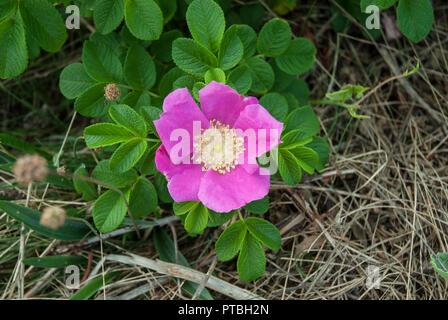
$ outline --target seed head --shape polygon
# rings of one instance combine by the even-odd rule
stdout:
[[[13,168],[13,172],[18,183],[22,184],[26,184],[34,182],[43,182],[48,174],[47,161],[42,157],[38,155],[34,154],[35,155],[26,155],[19,158],[16,162]]]
[[[60,175],[64,175],[66,173],[66,169],[63,165],[62,167],[57,168],[57,173]]]
[[[103,89],[105,90],[105,94],[104,95],[107,101],[118,100],[118,99],[120,96],[120,92],[116,84],[109,84]]]
[[[54,206],[56,207],[46,207],[43,211],[40,221],[40,224],[51,229],[56,230],[64,225],[66,217],[66,211],[62,208],[58,206]]]

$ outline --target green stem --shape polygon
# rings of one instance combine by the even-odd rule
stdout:
[[[352,108],[353,106],[352,104],[348,104],[331,100],[310,100],[309,103],[312,104],[318,104],[335,105],[340,106],[346,108]]]
[[[160,98],[160,96],[154,93],[147,90],[143,90],[142,92],[146,93],[153,97]],[[136,91],[135,89],[130,86],[122,84],[117,84],[118,87],[129,89],[135,91]]]
[[[241,211],[239,208],[237,211],[240,219],[244,221],[244,218],[242,216]]]

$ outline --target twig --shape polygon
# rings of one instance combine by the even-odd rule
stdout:
[[[76,243],[74,246],[79,247],[84,246],[90,245],[97,242],[101,240],[106,240],[110,238],[131,232],[135,231],[135,227],[123,227],[125,228],[118,229],[108,233],[93,237],[87,240]],[[154,221],[154,225],[147,225],[139,226],[139,229],[142,230],[152,228],[158,226],[162,226],[179,220],[179,216],[171,216]],[[66,246],[73,246],[70,244]]]
[[[215,257],[206,275],[195,292],[191,300],[196,300],[199,295],[200,295],[204,288],[207,283],[208,282],[212,272],[213,272],[216,266],[217,262],[217,257]]]
[[[20,233],[19,264],[19,276],[18,289],[19,299],[23,299],[24,297],[24,282],[25,274],[24,265],[23,261],[25,257],[25,246],[26,230],[25,225],[23,222],[21,225]],[[27,192],[26,207],[28,207],[30,199],[31,192],[32,186],[32,182],[29,182]]]
[[[38,292],[43,286],[48,278],[50,278],[57,269],[58,268],[50,268],[31,290],[28,291],[24,296],[24,298],[29,298]]]
[[[113,299],[114,300],[131,300],[155,288],[164,284],[169,281],[170,277],[163,277],[160,279],[155,280],[148,284],[138,287],[119,296],[114,297],[110,297],[108,298],[109,300]]]
[[[162,274],[173,276],[194,282],[198,284],[201,284],[207,276],[203,273],[187,267],[161,261],[146,258],[136,255],[130,254],[129,256],[123,255],[109,255],[105,257],[105,260],[114,261],[132,265],[136,265],[150,269]],[[263,300],[265,299],[251,292],[224,281],[214,276],[210,276],[210,277],[206,284],[206,287],[237,300]]]

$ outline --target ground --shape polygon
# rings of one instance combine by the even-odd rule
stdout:
[[[175,221],[162,228],[174,238],[177,246],[193,267],[204,273],[214,266],[214,276],[267,299],[448,299],[447,282],[433,271],[430,261],[431,254],[448,251],[448,9],[445,1],[434,1],[436,22],[430,35],[419,44],[414,44],[402,37],[394,40],[383,37],[374,41],[364,36],[354,24],[346,34],[336,34],[332,28],[329,2],[299,1],[297,8],[286,16],[297,36],[302,33],[316,44],[318,50],[316,66],[304,76],[311,89],[311,100],[317,100],[346,84],[358,84],[372,88],[390,79],[363,102],[357,113],[371,117],[367,119],[352,119],[346,110],[332,105],[312,104],[321,122],[321,136],[329,136],[330,159],[323,173],[304,177],[301,184],[291,188],[280,181],[273,181],[270,194],[271,206],[265,217],[278,226],[282,234],[282,251],[267,251],[267,270],[261,278],[249,284],[238,279],[235,261],[214,263],[214,243],[221,230],[209,229],[195,239],[187,235],[180,223]],[[73,113],[72,102],[63,98],[58,89],[58,75],[66,65],[81,60],[80,35],[72,33],[62,51],[55,54],[42,54],[19,78],[2,81],[0,93],[0,131],[18,136],[35,145],[44,146],[57,153],[67,132]],[[26,256],[58,254],[77,254],[92,258],[92,265],[81,268],[81,276],[88,272],[120,271],[120,276],[111,280],[106,288],[97,294],[97,298],[174,299],[192,297],[179,289],[179,281],[141,267],[109,261],[95,271],[95,265],[106,255],[131,253],[154,259],[158,257],[149,230],[139,239],[134,233],[115,237],[89,245],[71,246],[31,233],[26,240]],[[0,214],[0,298],[17,298],[16,265],[19,251],[20,225],[5,214]],[[63,284],[66,277],[62,269],[51,272],[46,269],[26,267],[25,298],[68,298],[74,293]],[[43,202],[54,203],[60,200],[78,207],[87,206],[78,195],[51,186],[45,193],[43,187],[33,189],[30,205],[38,209]],[[91,120],[77,115],[69,134],[63,162],[70,158],[70,148]],[[27,190],[18,188],[0,191],[3,196],[24,204]],[[418,63],[421,67],[417,73],[405,78],[393,79]],[[0,186],[6,186],[13,178],[0,167]],[[379,286],[369,287],[369,282],[378,274]],[[168,206],[162,212],[164,217],[173,216]],[[213,297],[227,299],[226,295],[211,291]],[[274,12],[267,12],[266,18],[273,16]]]

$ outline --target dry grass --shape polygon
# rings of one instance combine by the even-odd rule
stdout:
[[[272,183],[271,207],[267,217],[283,231],[283,250],[276,252],[267,251],[267,273],[252,283],[245,283],[238,279],[235,262],[217,263],[214,269],[214,276],[267,299],[448,299],[447,283],[434,272],[430,263],[430,254],[448,250],[448,8],[442,1],[435,1],[436,23],[433,31],[425,41],[416,45],[402,38],[397,41],[382,39],[377,42],[367,40],[353,28],[350,35],[335,35],[331,28],[328,5],[319,3],[310,14],[305,31],[317,45],[319,64],[306,76],[312,90],[311,97],[317,99],[347,83],[359,84],[371,87],[419,62],[421,67],[419,72],[404,80],[388,83],[364,101],[359,112],[371,117],[364,120],[351,119],[346,111],[332,106],[315,105],[322,125],[322,135],[329,135],[332,155],[324,173],[317,177],[305,177],[305,182],[296,187],[289,187],[278,181]],[[98,298],[179,299],[192,298],[178,289],[178,281],[145,268],[108,261],[104,265],[104,272],[121,271],[120,276],[98,293]],[[125,242],[116,237],[90,246],[73,248],[41,237],[33,233],[27,239],[27,256],[74,253],[93,257],[92,269],[106,255],[131,253],[155,259],[157,255],[151,241],[139,241],[131,236]],[[17,298],[16,257],[18,252],[19,226],[3,215],[0,219],[0,265],[0,285],[5,287],[2,298]],[[213,261],[213,244],[220,232],[210,229],[197,238],[189,237],[178,222],[166,231],[175,234],[179,249],[195,268],[206,274]],[[63,271],[46,274],[48,270],[26,269],[25,295],[43,278],[43,284],[28,297],[51,298],[65,298],[74,293],[65,287]],[[366,287],[368,266],[379,266],[380,288],[371,290]],[[307,12],[311,6],[302,4],[291,18]],[[42,198],[42,190],[33,190],[33,200]],[[79,200],[73,200],[71,204],[84,206]],[[212,293],[217,298],[228,298],[222,294]],[[22,77],[26,79],[35,71],[31,70]],[[47,196],[44,201],[59,199]],[[2,184],[11,177],[4,176]],[[103,272],[99,265],[96,272]]]

